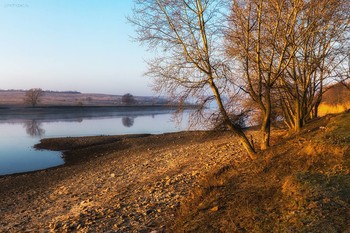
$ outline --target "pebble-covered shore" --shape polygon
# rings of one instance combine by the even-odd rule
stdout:
[[[177,133],[158,135],[145,135],[129,137],[115,136],[50,139],[45,139],[39,147],[64,150],[67,163],[63,166],[30,173],[0,177],[0,232],[154,232],[166,232],[167,223],[171,221],[182,199],[197,185],[199,180],[214,168],[231,163],[233,159],[247,156],[235,138],[228,133],[190,132]]]

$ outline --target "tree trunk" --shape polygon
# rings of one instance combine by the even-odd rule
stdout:
[[[317,101],[315,104],[314,108],[312,112],[313,113],[312,117],[313,119],[318,118],[318,114],[319,106],[321,101]]]
[[[233,133],[236,136],[240,139],[240,141],[250,157],[253,161],[256,157],[256,153],[254,148],[252,144],[251,144],[246,136],[242,130],[242,129],[239,128],[235,126],[229,121],[228,121],[226,125],[228,126],[228,127]]]
[[[214,96],[219,108],[220,112],[222,115],[227,126],[233,133],[233,134],[239,138],[243,146],[252,160],[256,158],[256,154],[255,149],[254,149],[252,144],[251,144],[241,128],[239,126],[235,126],[231,121],[222,102],[222,100],[219,92],[217,87],[214,82],[214,80],[211,75],[208,75],[208,78],[210,86],[213,92]]]
[[[272,108],[271,99],[270,94],[271,96],[270,87],[268,87],[266,88],[265,107],[263,112],[264,114],[263,119],[261,127],[262,136],[261,141],[261,150],[265,150],[270,146],[269,142],[270,142],[271,120],[271,116]]]
[[[265,150],[270,146],[269,142],[270,142],[271,118],[271,110],[270,113],[265,113],[265,115],[262,124],[261,128],[262,136],[261,146],[261,150]]]
[[[295,122],[294,129],[297,133],[298,132],[300,131],[302,126],[301,121],[301,114],[300,103],[298,99],[296,100],[295,111],[295,116],[294,118]]]

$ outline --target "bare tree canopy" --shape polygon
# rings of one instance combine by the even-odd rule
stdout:
[[[317,110],[324,92],[324,87],[330,79],[344,81],[349,77],[349,42],[350,2],[346,0],[323,0],[317,1],[295,0],[235,0],[231,1],[217,0],[135,0],[134,16],[129,19],[136,26],[137,40],[156,52],[157,57],[147,62],[149,67],[147,75],[153,78],[155,90],[160,93],[164,92],[181,103],[190,98],[194,98],[201,111],[201,116],[220,122],[241,138],[242,143],[250,154],[254,155],[254,149],[238,124],[233,123],[235,118],[244,112],[237,96],[238,90],[244,90],[244,98],[248,97],[253,108],[258,108],[261,113],[261,130],[262,134],[261,149],[269,147],[271,120],[278,112],[288,127],[297,131],[310,119],[317,116]],[[208,114],[205,110],[213,100],[216,104],[216,109]]]
[[[45,131],[42,127],[41,122],[34,120],[29,120],[24,123],[24,126],[26,130],[27,134],[33,137],[39,136],[38,137],[45,135]]]
[[[251,0],[245,1],[237,0],[233,0],[230,18],[230,26],[226,34],[227,42],[226,47],[230,56],[236,61],[237,69],[241,72],[240,76],[244,82],[242,87],[259,109],[262,117],[261,121],[262,141],[261,148],[265,149],[269,146],[273,96],[273,88],[287,66],[290,59],[291,55],[287,54],[288,46],[288,39],[296,22],[296,16],[297,10],[296,6],[289,5],[288,1],[260,0]]]
[[[230,115],[234,113],[234,104],[232,100],[236,93],[235,85],[230,78],[232,65],[231,61],[225,56],[223,42],[227,18],[224,13],[228,10],[229,5],[228,1],[222,0],[135,0],[134,14],[129,20],[135,25],[138,36],[137,40],[151,49],[155,49],[158,56],[148,62],[149,69],[147,75],[153,78],[155,90],[160,93],[164,92],[181,103],[190,98],[195,100],[202,111],[214,100],[218,108],[207,117],[213,119],[222,120],[227,127],[239,138],[249,154],[253,157],[255,153],[254,149],[240,127],[232,121]]]
[[[318,108],[325,90],[325,85],[336,77],[345,61],[348,55],[349,41],[350,3],[348,0],[322,0],[318,1],[304,2],[301,4],[302,10],[298,17],[298,23],[295,28],[292,36],[289,41],[293,56],[289,65],[281,81],[281,97],[284,114],[287,125],[297,131],[308,121],[313,117],[317,117]]]
[[[33,88],[27,91],[26,90],[24,102],[27,104],[31,105],[32,107],[36,107],[40,102],[40,101],[44,94],[44,91],[40,88]]]
[[[263,135],[261,148],[265,150],[269,145],[271,119],[273,110],[280,106],[286,124],[291,128],[297,131],[312,117],[317,117],[317,109],[324,91],[324,85],[328,79],[341,76],[346,77],[341,66],[349,55],[349,32],[350,4],[348,0],[297,1],[293,0],[233,0],[232,5],[229,26],[226,37],[226,44],[227,52],[237,65],[237,76],[243,80],[242,88],[256,104],[262,114],[261,129]]]
[[[136,101],[133,95],[129,93],[125,94],[122,96],[122,102],[125,104],[134,104]]]
[[[128,128],[133,126],[134,125],[134,121],[135,117],[125,116],[126,117],[122,117],[122,123],[125,127],[129,127]]]

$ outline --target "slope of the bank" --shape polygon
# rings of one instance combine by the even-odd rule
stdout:
[[[261,154],[256,162],[248,162],[240,161],[221,168],[215,171],[200,182],[201,187],[193,190],[191,195],[181,203],[180,209],[177,214],[177,219],[174,224],[170,224],[172,231],[177,232],[350,232],[350,112],[338,115],[327,116],[310,123],[302,132],[293,135],[279,134],[279,142],[269,150]]]

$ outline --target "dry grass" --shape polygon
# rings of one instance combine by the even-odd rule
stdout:
[[[193,191],[191,196],[183,200],[176,220],[170,231],[179,232],[345,232],[349,232],[350,220],[350,113],[347,113],[320,119],[307,126],[301,133],[282,140],[270,150],[260,154],[259,158],[255,162],[234,160],[230,164],[221,168],[215,168],[211,174],[202,181],[201,187]]]
[[[349,109],[350,109],[350,101],[343,104],[331,105],[323,103],[319,106],[319,114],[321,117],[330,114],[336,114],[344,112]]]

